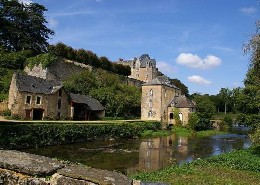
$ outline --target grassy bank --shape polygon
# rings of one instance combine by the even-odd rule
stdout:
[[[9,149],[29,148],[40,147],[51,145],[65,144],[72,143],[82,142],[94,140],[112,139],[130,139],[138,137],[146,130],[158,130],[161,128],[161,124],[158,122],[133,122],[99,123],[88,123],[84,124],[70,123],[56,123],[52,122],[48,124],[44,123],[23,123],[25,122],[19,123],[15,122],[11,123],[6,122],[0,124],[0,148]]]
[[[173,127],[172,130],[172,132],[176,134],[177,136],[188,137],[207,137],[220,134],[225,134],[226,132],[219,131],[215,130],[209,130],[199,131],[195,131],[191,129],[183,127]]]
[[[135,179],[141,180],[147,182],[165,182],[171,184],[181,184],[185,185],[190,184],[246,184],[254,185],[252,184],[259,184],[260,180],[260,156],[255,154],[252,149],[247,149],[224,154],[217,156],[212,157],[204,160],[198,160],[193,162],[189,164],[185,164],[180,166],[171,166],[159,171],[148,173],[141,173],[130,176]]]

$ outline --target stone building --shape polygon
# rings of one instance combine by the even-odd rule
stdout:
[[[175,86],[171,84],[166,76],[160,76],[149,82],[143,84],[142,89],[141,112],[141,120],[150,120],[159,121],[163,123],[164,128],[170,125],[175,125],[174,116],[174,108],[178,108],[179,112],[179,117],[182,124],[187,124],[189,117],[189,113],[195,111],[195,106],[193,102],[183,95],[181,95],[181,90]]]
[[[123,59],[118,59],[120,60],[116,62],[119,64],[126,65],[130,66],[131,70],[131,75],[128,77],[130,78],[138,80],[145,82],[151,82],[152,80],[152,79],[156,78],[158,74],[158,70],[156,67],[156,61],[155,59],[151,59],[148,54],[142,54],[141,56],[132,60],[128,60],[124,61]]]
[[[9,91],[8,107],[12,114],[26,119],[39,120],[51,118],[70,118],[80,120],[87,120],[95,117],[99,118],[104,117],[104,107],[96,100],[90,97],[81,95],[73,95],[75,94],[68,95],[64,89],[62,83],[58,81],[47,80],[28,75],[21,73],[17,72],[13,75]]]

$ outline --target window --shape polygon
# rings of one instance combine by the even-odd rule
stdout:
[[[148,118],[152,117],[152,111],[149,111],[148,114]]]
[[[152,100],[149,100],[149,106],[151,109],[152,105]]]
[[[60,120],[61,114],[59,111],[57,114],[57,118],[59,118]]]
[[[36,98],[36,104],[39,104],[37,105],[41,104],[41,98],[42,97],[38,96]]]
[[[150,92],[150,96],[153,96],[153,90],[151,88]]]
[[[62,94],[62,89],[59,89],[59,95],[61,98]]]
[[[32,96],[28,95],[26,97],[26,104],[31,104],[31,102]]]
[[[60,98],[58,101],[58,109],[61,109],[61,103],[62,103]]]
[[[170,113],[170,119],[173,119],[173,113]]]

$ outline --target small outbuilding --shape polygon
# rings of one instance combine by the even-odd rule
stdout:
[[[89,96],[72,94],[68,94],[64,89],[62,82],[58,81],[44,79],[32,76],[19,72],[15,72],[12,78],[9,93],[8,107],[12,115],[22,118],[34,120],[70,118],[70,119],[83,120],[99,119],[105,116],[105,110],[98,100],[94,99]]]

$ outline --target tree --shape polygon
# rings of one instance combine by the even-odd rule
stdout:
[[[210,99],[208,95],[201,95],[197,94],[193,96],[196,104],[196,115],[198,116],[199,120],[198,124],[197,124],[195,129],[197,130],[201,130],[209,128],[211,126],[210,124],[210,120],[214,114],[216,110],[214,104]]]
[[[228,88],[221,88],[220,92],[218,93],[220,94],[218,94],[224,105],[224,111],[226,115],[227,112],[227,107],[230,102],[231,92]]]
[[[251,55],[250,61],[249,68],[247,72],[246,77],[244,82],[245,86],[245,90],[244,90],[247,101],[246,105],[247,107],[247,112],[249,113],[256,114],[260,114],[260,22],[259,20],[256,24],[256,32],[245,46],[244,49],[245,53],[250,53]]]
[[[0,0],[0,25],[1,23],[0,32],[0,43],[5,49],[9,51],[32,50],[38,53],[43,52],[47,50],[49,35],[53,35],[55,33],[45,25],[47,22],[44,17],[44,12],[48,10],[42,5],[35,3],[26,4],[20,3],[16,0]]]
[[[187,86],[182,83],[179,79],[175,78],[176,79],[170,79],[170,82],[176,86],[177,87],[181,89],[182,94],[187,95],[185,96],[189,96],[189,91]]]

